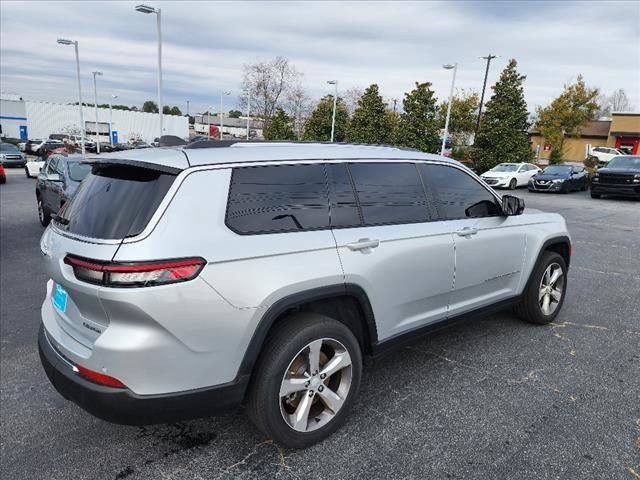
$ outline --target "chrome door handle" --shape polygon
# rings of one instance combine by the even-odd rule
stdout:
[[[455,232],[458,236],[465,237],[470,237],[477,234],[478,232],[479,231],[475,228],[466,227],[461,230]]]
[[[346,244],[347,248],[354,251],[367,249],[376,248],[379,246],[380,242],[378,239],[370,240],[372,239],[360,239],[356,242]]]

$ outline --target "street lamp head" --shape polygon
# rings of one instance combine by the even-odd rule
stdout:
[[[157,13],[157,9],[153,7],[147,5],[141,4],[142,5],[137,5],[135,8],[136,11],[147,14],[153,13]]]
[[[226,92],[225,90],[224,95],[230,95],[231,92],[227,91]]]
[[[94,71],[92,72],[94,76],[96,75],[101,76],[104,74],[100,71]]]
[[[118,95],[112,94],[111,97],[113,99],[117,99],[118,97]]]
[[[57,41],[58,44],[67,45],[72,45],[76,43],[76,42],[73,41],[68,39],[60,38]]]
[[[454,64],[447,64],[443,65],[443,68],[448,70],[451,69],[453,69],[457,66]]]
[[[336,80],[330,80],[325,83],[332,85],[337,85],[338,81]]]

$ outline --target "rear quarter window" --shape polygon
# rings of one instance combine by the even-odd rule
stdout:
[[[274,233],[311,230],[329,228],[329,200],[324,167],[320,164],[299,164],[233,168],[226,217],[226,225],[236,233],[245,234]]]

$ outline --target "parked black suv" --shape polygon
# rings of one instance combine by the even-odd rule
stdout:
[[[610,160],[607,166],[598,170],[595,174],[592,180],[591,193],[591,198],[599,198],[603,195],[626,196],[630,196],[640,199],[640,156],[617,156]]]
[[[38,209],[39,220],[43,226],[47,226],[51,220],[51,215],[58,212],[60,208],[75,191],[80,183],[91,170],[91,166],[82,162],[85,158],[80,155],[51,155],[46,161],[37,178],[36,187],[36,194]]]

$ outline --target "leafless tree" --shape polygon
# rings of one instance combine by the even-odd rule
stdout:
[[[341,96],[344,100],[350,115],[352,115],[358,105],[358,102],[362,96],[364,91],[362,88],[356,87],[351,88],[346,90],[343,95],[338,94],[340,98]]]
[[[310,97],[306,92],[302,86],[298,84],[287,94],[285,109],[294,122],[294,130],[298,139],[302,138],[304,123],[311,113],[313,109],[312,101]]]
[[[244,71],[242,85],[241,108],[246,110],[247,98],[247,92],[251,93],[251,114],[258,116],[268,123],[269,119],[274,115],[276,108],[285,106],[288,95],[299,86],[299,80],[301,75],[291,63],[285,57],[278,57],[268,61],[261,61],[257,63],[244,65]]]
[[[610,95],[600,94],[597,99],[597,103],[599,104],[599,109],[597,110],[595,118],[610,117],[613,112],[624,112],[634,110],[628,98],[624,89],[617,89]]]

